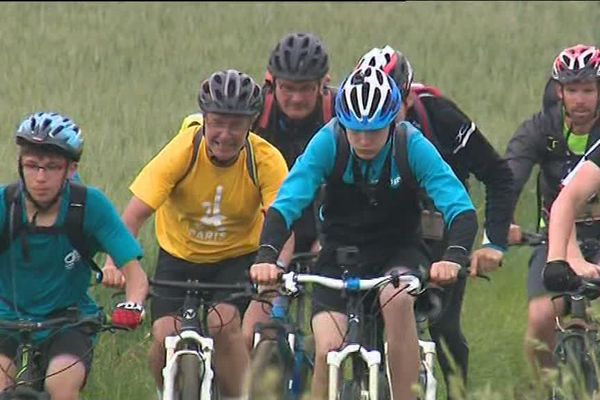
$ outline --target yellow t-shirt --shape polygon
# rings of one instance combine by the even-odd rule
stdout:
[[[129,188],[134,195],[156,211],[156,234],[159,245],[166,251],[174,256],[195,263],[212,263],[250,253],[257,250],[266,210],[276,198],[278,191],[288,172],[286,163],[280,152],[272,145],[254,133],[249,133],[249,139],[254,155],[258,186],[254,184],[247,168],[245,147],[234,165],[227,167],[217,167],[209,161],[205,139],[201,142],[197,160],[187,176],[174,188],[177,181],[183,176],[192,158],[194,136],[201,129],[202,119],[198,114],[186,117],[179,133],[144,167]],[[200,125],[188,126],[191,120],[198,121]]]

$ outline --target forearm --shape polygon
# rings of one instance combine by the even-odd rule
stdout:
[[[576,230],[574,225],[572,225],[570,234],[567,246],[567,253],[566,260],[573,259],[585,259],[578,244]]]
[[[548,253],[547,258],[549,261],[558,259],[562,260],[566,259],[568,252],[568,248],[572,248],[571,237],[576,235],[574,228],[575,208],[570,205],[566,197],[559,196],[552,205],[548,238]]]
[[[124,266],[121,270],[125,276],[126,282],[126,300],[130,302],[134,302],[138,304],[144,304],[146,298],[148,294],[148,282],[146,274],[141,267],[140,263],[137,261],[131,261]]]
[[[290,238],[291,232],[287,226],[283,215],[275,208],[271,207],[267,212],[260,240],[260,245],[256,260],[257,263],[275,263],[279,255],[282,251],[285,243]]]
[[[504,168],[499,168],[494,171],[494,177],[483,181],[486,186],[485,233],[489,243],[483,245],[489,245],[503,251],[507,251],[507,241],[509,228],[512,220],[515,202],[513,196],[513,188],[512,173],[507,166]]]
[[[295,236],[293,232],[292,232],[289,238],[284,245],[279,255],[279,260],[278,258],[279,263],[286,267],[288,266],[293,256],[295,249]]]
[[[470,210],[464,212],[457,216],[455,218],[448,232],[448,246],[441,260],[456,262],[462,266],[467,266],[469,259],[469,255],[478,229],[476,213]]]

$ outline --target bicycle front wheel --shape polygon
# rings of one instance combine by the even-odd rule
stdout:
[[[342,386],[340,393],[339,400],[352,400],[361,399],[361,387],[360,383],[352,381],[345,381]]]
[[[184,354],[180,356],[177,376],[177,380],[179,389],[178,391],[179,395],[178,400],[200,400],[200,395],[201,377],[203,374],[203,365],[199,360],[197,356],[193,354]]]
[[[287,357],[283,356],[279,350],[279,345],[276,340],[266,339],[259,343],[252,354],[251,367],[250,394],[249,399],[254,400],[277,399],[277,400],[290,398],[290,372],[293,368],[293,364],[288,364],[287,360],[293,363],[293,359],[286,360]]]
[[[556,352],[559,363],[560,388],[562,393],[576,398],[594,394],[598,389],[598,384],[596,372],[590,352],[589,345],[584,334],[570,332],[559,338],[559,345]]]

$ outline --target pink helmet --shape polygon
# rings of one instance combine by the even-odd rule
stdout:
[[[556,58],[553,64],[552,78],[560,83],[568,83],[576,81],[600,79],[600,50],[593,46],[578,44],[578,45],[564,49]]]

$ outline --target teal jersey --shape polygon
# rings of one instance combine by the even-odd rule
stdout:
[[[84,314],[93,314],[98,312],[98,306],[88,293],[92,270],[81,258],[65,234],[39,233],[30,233],[23,236],[27,243],[29,259],[26,261],[23,249],[23,241],[20,236],[13,241],[7,250],[0,254],[0,319],[14,320],[20,317],[36,321],[45,319],[51,314],[71,306],[78,306]],[[84,216],[83,229],[91,256],[102,251],[112,257],[119,268],[133,260],[141,259],[143,252],[140,245],[123,223],[115,208],[101,191],[95,188],[87,187],[87,197]],[[68,209],[70,193],[68,185],[54,226],[63,226]],[[0,231],[5,228],[7,214],[4,196],[6,187],[0,187]],[[26,213],[23,208],[23,219],[26,224]],[[15,312],[15,305],[19,312]]]

